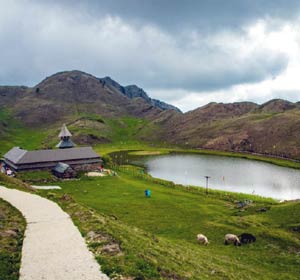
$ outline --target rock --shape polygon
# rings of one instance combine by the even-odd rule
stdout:
[[[298,227],[294,227],[292,230],[295,232],[299,232],[300,234],[300,226],[296,226]]]
[[[19,234],[15,231],[13,230],[5,230],[4,232],[0,232],[0,236],[3,237],[15,237]]]
[[[70,195],[64,194],[61,198],[61,200],[69,201],[73,199],[72,198]]]
[[[257,209],[257,212],[267,212],[265,211],[270,210],[265,207],[264,207],[262,208]]]
[[[124,276],[120,274],[116,273],[114,273],[111,275],[111,279],[114,280],[131,280],[138,279],[133,277],[128,276]]]
[[[86,237],[89,241],[100,242],[102,243],[106,242],[104,243],[112,242],[112,238],[107,235],[108,234],[102,233],[91,231],[89,231],[86,236]]]
[[[104,246],[103,246],[101,251],[104,253],[106,253],[112,255],[116,255],[120,253],[121,253],[121,249],[118,243],[110,243],[112,244],[108,244]]]
[[[94,231],[89,231],[87,234],[87,238],[93,240],[94,240],[97,235]]]

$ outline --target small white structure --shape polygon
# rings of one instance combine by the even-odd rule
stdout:
[[[61,189],[61,187],[59,186],[36,186],[32,185],[31,187],[35,189],[47,190],[54,189]]]

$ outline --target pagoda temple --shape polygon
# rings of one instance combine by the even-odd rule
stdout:
[[[72,135],[67,128],[64,124],[59,134],[60,142],[56,147],[60,149],[51,149],[28,151],[23,149],[19,147],[14,147],[4,155],[3,161],[5,165],[15,171],[34,170],[44,170],[42,169],[50,170],[58,164],[56,163],[64,163],[78,170],[82,169],[86,169],[90,166],[101,165],[102,161],[99,155],[90,147],[76,147],[70,138]]]
[[[56,145],[56,147],[62,149],[69,148],[73,148],[75,146],[71,139],[70,138],[72,135],[69,131],[65,124],[64,124],[61,129],[60,134],[59,132],[59,137],[61,141]]]

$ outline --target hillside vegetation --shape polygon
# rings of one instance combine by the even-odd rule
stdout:
[[[21,213],[16,209],[6,202],[0,199],[0,280],[15,280],[19,279],[19,271],[21,259],[21,253],[25,228],[25,220]],[[1,183],[1,177],[0,179],[0,185]]]
[[[163,133],[161,138],[169,143],[185,145],[187,147],[192,147],[228,151],[241,151],[275,155],[279,156],[300,159],[300,149],[298,148],[300,144],[300,107],[298,103],[293,103],[282,100],[273,100],[260,106],[256,104],[245,102],[228,104],[216,103],[212,103],[177,117],[176,120],[170,119],[163,124],[164,128]]]
[[[299,202],[279,203],[272,200],[254,196],[213,191],[207,196],[201,188],[187,188],[152,178],[139,169],[132,166],[118,167],[118,177],[90,178],[83,177],[79,180],[56,182],[64,189],[55,191],[35,191],[40,194],[59,203],[70,215],[85,237],[105,273],[118,280],[122,276],[134,279],[298,279],[300,259],[300,235]],[[250,159],[267,160],[264,158],[248,154],[244,155],[236,152],[258,152],[299,159],[300,104],[281,100],[273,100],[262,105],[246,102],[227,104],[212,103],[184,114],[165,103],[152,99],[141,89],[135,86],[124,87],[109,78],[100,79],[79,71],[56,73],[34,87],[0,87],[0,156],[14,146],[20,146],[25,149],[54,148],[58,141],[58,133],[62,123],[66,123],[73,136],[74,142],[79,145],[93,145],[99,154],[106,154],[105,158],[109,163],[108,152],[124,150],[145,150],[136,154],[166,153],[174,149],[192,152],[215,154],[215,150],[227,151],[216,153],[228,156],[242,156]],[[223,246],[224,234],[250,232],[257,236],[257,242],[241,247]],[[18,178],[35,182],[54,179],[47,172],[19,174]],[[0,185],[31,191],[19,180],[5,177],[0,174]],[[201,232],[210,239],[209,247],[199,246],[195,235]],[[12,274],[15,278],[20,257],[9,259],[6,252],[3,263],[11,260]],[[299,168],[299,163],[275,159],[267,159],[272,163]],[[237,201],[253,200],[249,207],[239,209]],[[144,189],[151,189],[152,197],[148,200],[144,196]],[[13,250],[19,253],[21,243],[11,243]],[[5,265],[0,270],[1,274],[9,266]],[[19,225],[23,223],[14,212]],[[13,211],[8,205],[6,211]],[[0,200],[0,209],[4,204]]]
[[[130,142],[179,146],[186,148],[200,148],[226,151],[259,153],[276,155],[282,157],[300,159],[300,104],[281,100],[273,100],[261,105],[249,102],[243,102],[227,104],[219,103],[212,103],[183,114],[178,108],[158,100],[152,99],[140,88],[134,85],[122,86],[110,78],[97,78],[89,74],[78,71],[67,71],[55,74],[47,78],[34,87],[0,87],[0,153],[2,154],[14,145],[21,145],[26,148],[39,147],[46,148],[53,147],[58,129],[65,123],[75,132],[75,141],[80,145],[92,145],[127,142],[127,128],[131,131]]]
[[[63,190],[37,191],[42,195],[57,202],[68,212],[87,240],[89,246],[102,266],[103,271],[115,279],[121,276],[137,279],[263,279],[286,279],[298,279],[300,259],[299,232],[300,225],[299,212],[299,203],[292,202],[280,204],[272,200],[248,195],[212,191],[207,196],[202,188],[184,188],[165,181],[155,179],[143,174],[141,170],[129,166],[121,168],[116,177],[92,178],[81,178],[80,180],[59,182]],[[239,234],[243,232],[250,232],[257,237],[257,242],[239,247],[224,245],[224,234],[229,233]],[[201,232],[206,235],[211,243],[207,246],[199,245],[195,235]],[[236,202],[246,199],[254,201],[248,207],[241,209]],[[23,188],[16,180],[1,183],[14,187]],[[152,198],[145,198],[144,189],[152,189]],[[261,213],[262,207],[268,210]]]

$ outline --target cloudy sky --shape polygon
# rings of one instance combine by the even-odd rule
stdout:
[[[294,101],[300,100],[300,0],[294,0],[151,0],[48,0],[0,0],[0,85],[22,85],[33,86],[47,76],[59,71],[77,69],[90,73],[98,77],[110,76],[123,85],[136,84],[145,89],[150,96],[163,100],[179,107],[185,112],[210,102],[254,101],[261,103],[273,98],[282,98]]]

